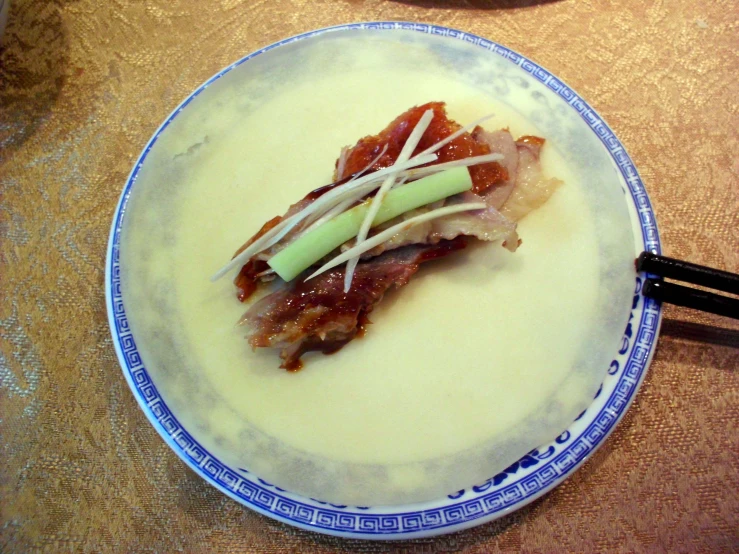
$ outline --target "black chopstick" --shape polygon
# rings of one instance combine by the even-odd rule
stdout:
[[[724,271],[646,252],[642,252],[636,262],[636,270],[654,274],[664,278],[669,278],[714,289],[739,295],[739,275]]]
[[[648,278],[644,283],[642,290],[643,295],[658,301],[663,302],[729,317],[739,320],[739,300],[721,295],[687,287],[678,284],[659,281]]]
[[[724,271],[653,254],[644,251],[636,260],[636,269],[663,278],[670,278],[739,295],[739,275]],[[645,280],[642,290],[643,295],[656,300],[733,318],[739,320],[739,299],[733,298],[656,279],[650,277]]]

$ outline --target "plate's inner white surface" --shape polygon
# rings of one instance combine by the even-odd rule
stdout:
[[[139,175],[125,215],[121,254],[124,302],[143,361],[173,413],[210,452],[236,468],[244,468],[288,490],[335,502],[363,505],[426,501],[485,480],[530,450],[554,438],[589,404],[618,346],[629,309],[634,248],[621,188],[613,168],[586,126],[543,87],[501,58],[456,41],[396,32],[374,35],[337,33],[261,55],[218,80],[186,107],[156,142]],[[375,133],[406,108],[432,100],[446,100],[451,117],[463,123],[494,111],[487,128],[509,127],[514,135],[537,134],[549,139],[543,157],[545,172],[566,182],[546,206],[520,222],[521,247],[514,255],[493,244],[475,245],[443,261],[427,264],[406,288],[389,294],[375,311],[367,335],[332,356],[305,355],[305,369],[295,374],[280,369],[277,351],[251,351],[235,323],[246,308],[237,301],[229,278],[212,285],[208,278],[266,221],[315,188],[329,182],[340,147]]]

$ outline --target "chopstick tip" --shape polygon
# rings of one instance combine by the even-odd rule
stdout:
[[[635,265],[637,272],[646,271],[645,267],[650,261],[654,259],[655,255],[648,251],[643,251],[635,260]]]

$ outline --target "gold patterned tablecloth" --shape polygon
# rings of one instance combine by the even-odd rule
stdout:
[[[611,2],[591,0],[272,0],[148,0],[11,0],[10,16],[0,55],[0,551],[183,552],[385,552],[556,552],[715,552],[739,550],[739,325],[724,319],[668,306],[656,358],[633,406],[608,442],[568,481],[535,503],[501,520],[450,536],[391,544],[343,540],[294,529],[261,516],[225,497],[190,471],[162,441],[135,403],[116,361],[106,317],[103,276],[109,225],[126,176],[145,142],[171,110],[208,76],[251,51],[292,34],[351,21],[412,20],[451,26],[489,38],[530,57],[569,83],[607,120],[633,157],[654,202],[666,254],[739,272],[739,11],[734,0],[624,0]]]

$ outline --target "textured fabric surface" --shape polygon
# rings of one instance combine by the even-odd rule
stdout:
[[[10,17],[0,56],[0,551],[175,552],[499,552],[503,551],[712,552],[739,550],[739,324],[668,306],[655,360],[633,407],[607,443],[569,481],[530,506],[496,522],[450,536],[392,544],[341,540],[294,529],[256,514],[222,495],[190,471],[165,445],[138,408],[117,364],[106,320],[103,279],[105,248],[112,214],[131,165],[148,138],[176,104],[213,73],[252,50],[292,34],[350,21],[389,19],[415,20],[452,26],[493,39],[532,58],[570,84],[608,121],[633,157],[654,202],[666,254],[739,272],[738,14],[734,0],[517,1],[513,0],[301,0],[196,2],[192,0],[11,0]]]

